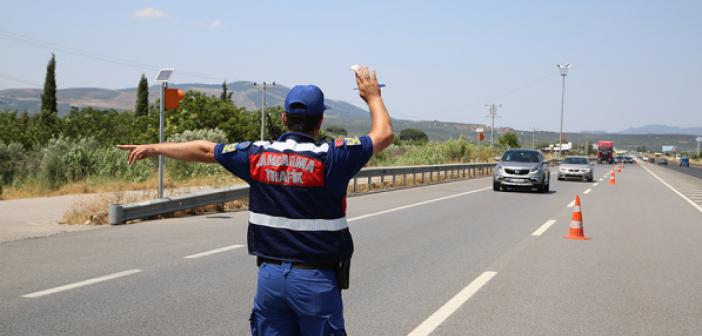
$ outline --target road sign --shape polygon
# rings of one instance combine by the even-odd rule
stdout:
[[[697,137],[696,140],[698,143],[702,143],[702,137]]]

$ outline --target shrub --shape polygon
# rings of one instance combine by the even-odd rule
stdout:
[[[188,162],[173,160],[166,160],[166,167],[171,178],[178,180],[196,177],[201,177],[222,174],[228,174],[225,170],[218,165]],[[172,136],[168,138],[168,142],[183,142],[197,140],[206,140],[219,143],[223,143],[227,142],[226,136],[225,132],[215,128],[213,129],[187,130],[181,133]]]

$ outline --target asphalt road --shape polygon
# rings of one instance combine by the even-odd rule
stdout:
[[[702,167],[698,166],[681,167],[678,162],[672,161],[667,166],[663,166],[678,172],[679,172],[702,179]]]
[[[598,183],[552,181],[552,193],[493,192],[488,178],[371,194],[348,199],[350,224],[356,248],[352,266],[351,289],[344,292],[347,327],[350,335],[702,335],[702,212],[664,183],[668,175],[659,167],[627,165],[613,187],[605,180]],[[0,244],[0,335],[246,335],[256,276],[255,258],[246,255],[246,212],[177,219],[169,219]],[[567,232],[572,209],[568,207],[576,195],[582,196],[585,234],[593,240],[578,241],[562,239]],[[675,186],[684,185],[687,177],[678,173]],[[597,168],[595,177],[604,177],[605,170]]]

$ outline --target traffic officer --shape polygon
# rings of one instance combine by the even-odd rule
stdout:
[[[374,153],[379,153],[393,142],[393,134],[391,120],[382,99],[375,71],[369,71],[367,67],[354,68],[359,95],[370,106],[371,130],[367,136],[341,139],[317,144],[314,139],[319,135],[325,109],[323,92],[314,85],[294,86],[287,95],[282,120],[289,131],[272,143],[263,141],[228,144],[216,144],[205,141],[140,145],[118,145],[129,152],[128,159],[130,164],[145,157],[162,154],[179,160],[218,163],[250,185],[249,203],[248,252],[256,256],[259,268],[258,285],[250,318],[252,335],[345,335],[341,289],[348,287],[348,269],[354,245],[346,221],[346,194],[349,181],[367,162]]]

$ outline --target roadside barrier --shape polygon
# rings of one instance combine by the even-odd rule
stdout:
[[[571,221],[569,229],[569,233],[567,236],[563,236],[563,238],[574,240],[588,240],[592,238],[585,237],[584,233],[583,224],[583,220],[581,207],[581,203],[579,195],[576,195],[574,208],[572,214]]]
[[[363,168],[350,182],[351,193],[360,193],[359,179],[365,180],[367,187],[364,191],[370,191],[375,179],[379,181],[381,186],[385,187],[386,182],[392,182],[393,186],[408,186],[410,176],[414,185],[420,185],[431,184],[448,180],[465,179],[488,176],[493,173],[495,163],[479,163],[475,164],[456,164],[434,165],[387,167],[375,167]],[[113,204],[108,207],[108,222],[113,225],[122,224],[130,220],[149,218],[185,210],[247,198],[249,189],[248,185],[237,186],[206,191],[198,192],[190,194],[128,204]]]

